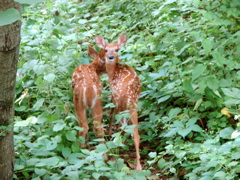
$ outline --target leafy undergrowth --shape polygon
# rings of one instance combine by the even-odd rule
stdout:
[[[23,20],[20,56],[16,87],[15,122],[15,148],[16,154],[15,179],[75,180],[82,179],[182,179],[199,180],[212,179],[237,180],[240,176],[240,139],[239,135],[240,69],[239,57],[240,51],[240,45],[239,0],[213,0],[209,1],[167,0],[125,0],[93,1],[87,0],[80,3],[63,0],[55,0],[23,7]],[[142,82],[142,91],[139,103],[139,129],[141,136],[141,154],[144,171],[140,172],[133,170],[134,162],[134,146],[129,134],[133,131],[131,126],[124,128],[127,136],[123,136],[117,131],[111,136],[106,138],[105,144],[99,144],[100,139],[96,139],[93,133],[89,132],[89,144],[92,149],[80,149],[78,143],[85,141],[76,135],[79,129],[73,108],[71,82],[71,76],[75,68],[79,65],[91,62],[86,53],[87,45],[95,45],[94,36],[100,35],[112,42],[123,33],[128,33],[128,41],[121,51],[121,59],[136,70]],[[112,106],[109,99],[110,94],[106,76],[102,76],[103,88],[104,113],[103,121],[107,126],[109,119],[108,111]],[[104,153],[109,154],[111,160],[104,162]],[[127,114],[120,114],[115,119],[119,119]]]

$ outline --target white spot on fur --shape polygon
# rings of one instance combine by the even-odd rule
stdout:
[[[92,107],[91,108],[95,107],[98,97],[97,94],[97,89],[96,85],[93,85],[93,89],[95,94],[93,99],[92,100]]]
[[[87,103],[86,94],[86,87],[83,87],[83,103],[85,107],[87,107]]]
[[[121,121],[121,125],[123,126],[127,126],[128,122],[127,124],[127,118],[123,118]]]

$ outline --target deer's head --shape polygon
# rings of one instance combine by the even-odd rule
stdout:
[[[127,38],[127,36],[124,32],[118,39],[117,43],[106,43],[103,37],[99,36],[95,36],[97,37],[95,38],[97,46],[103,49],[105,53],[104,54],[104,58],[107,64],[117,63],[119,59],[118,58],[118,52],[120,48],[126,44]]]

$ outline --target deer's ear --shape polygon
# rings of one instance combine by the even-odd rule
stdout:
[[[96,44],[98,47],[103,48],[105,47],[106,43],[103,37],[99,36],[96,36],[95,38]]]
[[[125,45],[127,41],[127,34],[125,33],[121,35],[118,39],[118,46],[121,47]]]
[[[90,56],[90,57],[95,59],[98,55],[98,53],[92,46],[88,45],[88,56]]]

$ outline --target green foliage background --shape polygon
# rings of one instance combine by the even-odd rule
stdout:
[[[15,179],[77,179],[151,179],[149,170],[160,169],[158,176],[166,175],[173,179],[239,179],[240,169],[239,159],[240,155],[239,119],[240,89],[240,63],[239,59],[240,51],[240,1],[214,0],[207,1],[191,0],[110,0],[106,1],[94,0],[89,0],[79,3],[63,0],[55,0],[23,7],[23,21],[21,47],[16,89],[15,145],[16,154]],[[73,110],[71,80],[72,73],[78,65],[92,62],[86,55],[87,44],[94,45],[94,35],[100,35],[112,42],[123,33],[127,33],[129,40],[121,52],[121,59],[136,70],[140,77],[142,84],[142,91],[139,106],[139,115],[141,138],[141,143],[145,145],[141,152],[145,171],[139,172],[130,170],[118,155],[118,150],[124,148],[134,150],[132,146],[122,147],[123,136],[116,132],[105,145],[97,145],[97,141],[93,141],[94,150],[81,150],[78,145],[78,141],[84,141],[77,137],[78,125]],[[107,79],[105,75],[102,79],[104,83],[103,99],[107,107],[111,106],[108,98],[110,93],[107,87]],[[114,162],[104,162],[103,155],[106,151],[119,158]],[[109,122],[107,110],[103,122]]]

